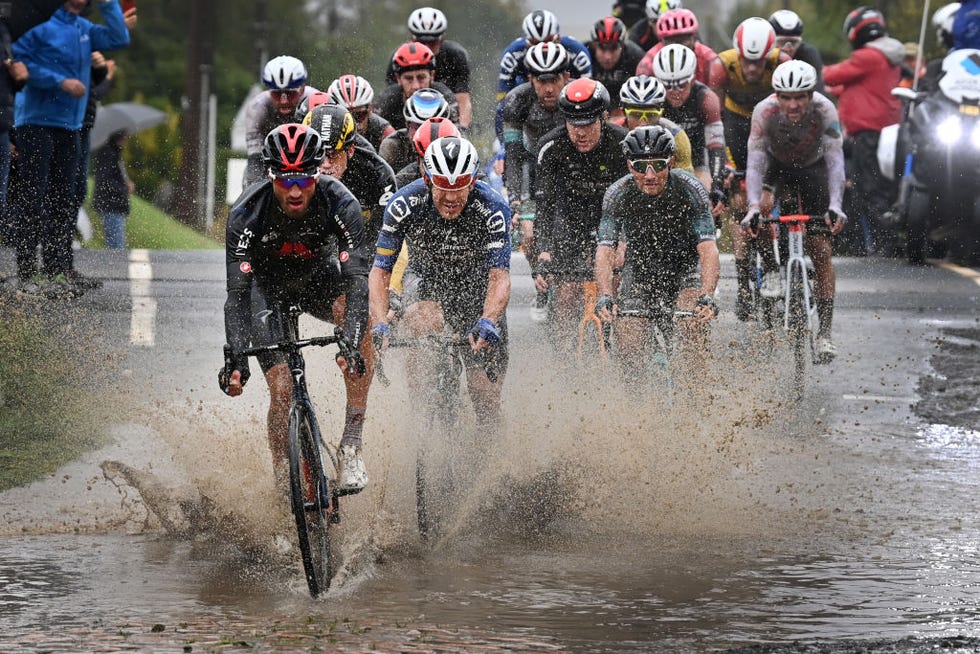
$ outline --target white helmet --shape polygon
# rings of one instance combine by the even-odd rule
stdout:
[[[406,101],[403,108],[403,116],[406,122],[421,124],[427,119],[437,117],[447,118],[451,110],[445,97],[437,90],[430,88],[416,90]]]
[[[302,61],[294,57],[281,55],[276,57],[268,62],[264,68],[262,80],[266,87],[272,90],[298,89],[305,85],[307,77],[307,71]]]
[[[739,55],[749,60],[756,61],[764,58],[772,51],[775,41],[775,31],[770,22],[760,17],[754,17],[743,20],[739,25],[733,36],[733,47],[737,50]]]
[[[660,15],[670,10],[681,8],[682,4],[681,0],[646,0],[645,11],[648,18],[651,22],[656,22]]]
[[[790,92],[790,93],[811,91],[816,87],[817,79],[816,69],[810,64],[801,60],[789,60],[777,66],[772,76],[772,88],[777,92]]]
[[[653,62],[653,72],[656,78],[665,81],[683,81],[695,76],[697,65],[697,58],[695,53],[685,45],[677,43],[665,46],[656,55]]]
[[[798,14],[788,9],[780,9],[771,14],[769,21],[778,36],[801,36],[803,32],[803,24]]]
[[[525,16],[522,26],[526,41],[533,41],[537,42],[550,41],[560,33],[558,20],[554,13],[547,10],[536,10]]]
[[[644,75],[629,77],[621,86],[619,96],[621,105],[652,106],[660,106],[666,101],[666,90],[662,83],[656,78]]]
[[[469,185],[479,165],[479,156],[474,146],[466,138],[447,136],[432,141],[426,149],[423,159],[423,165],[427,177],[431,178],[436,176],[446,178],[451,186],[455,186],[458,182],[461,187]]]
[[[407,24],[409,30],[412,35],[422,41],[429,40],[438,40],[445,32],[447,28],[447,22],[445,14],[438,9],[430,7],[423,7],[415,10],[411,13],[408,19]]]
[[[368,105],[373,101],[374,95],[373,89],[368,81],[359,75],[348,74],[340,77],[333,81],[328,88],[327,93],[331,102],[349,108],[359,107]]]
[[[536,44],[527,49],[525,56],[525,65],[529,74],[537,76],[548,74],[559,75],[568,68],[568,52],[561,43],[544,41]]]
[[[962,4],[958,2],[953,2],[942,7],[935,12],[932,17],[932,24],[936,31],[936,36],[937,42],[940,46],[948,49],[952,47],[952,39],[953,25],[956,15]]]

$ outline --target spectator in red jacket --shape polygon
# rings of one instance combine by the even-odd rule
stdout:
[[[904,54],[903,43],[887,35],[884,16],[876,9],[862,6],[849,13],[844,23],[844,33],[855,50],[846,61],[823,68],[824,81],[828,92],[839,97],[838,110],[846,137],[845,149],[851,152],[850,168],[857,219],[871,236],[865,244],[866,249],[881,251],[886,248],[890,235],[880,227],[880,217],[890,208],[895,188],[879,171],[876,154],[880,132],[883,127],[900,122],[902,110],[900,101],[891,95],[891,90],[899,85]]]

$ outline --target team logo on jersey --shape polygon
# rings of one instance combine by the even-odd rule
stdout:
[[[504,231],[505,223],[503,212],[498,210],[487,219],[487,228],[489,232],[494,233],[492,232]]]
[[[387,204],[386,210],[398,223],[411,214],[411,209],[403,196],[394,199]]]
[[[247,274],[252,271],[252,267],[249,261],[242,261],[239,267],[241,272]]]
[[[349,260],[349,253],[345,250],[346,251],[341,251],[339,254],[339,259],[341,262],[345,262]]]

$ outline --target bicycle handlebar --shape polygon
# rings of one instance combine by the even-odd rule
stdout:
[[[790,215],[781,215],[774,218],[772,217],[759,217],[759,222],[763,224],[796,224],[822,220],[823,216],[817,215],[792,214]]]
[[[245,348],[234,354],[238,356],[255,356],[259,354],[280,351],[290,352],[299,350],[306,347],[313,346],[321,347],[333,344],[339,344],[342,353],[349,349],[346,343],[344,331],[341,327],[335,327],[333,335],[312,337],[293,341],[283,341],[278,343]]]
[[[394,340],[390,341],[388,347],[392,348],[430,346],[435,346],[443,348],[450,353],[456,348],[471,347],[468,338],[461,334],[428,334],[408,339]],[[480,352],[484,371],[490,383],[496,383],[498,379],[498,371],[495,363],[490,357],[490,353],[484,350]],[[390,382],[384,371],[380,356],[376,365],[376,373],[381,383],[387,386]]]

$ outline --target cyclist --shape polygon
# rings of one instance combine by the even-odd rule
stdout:
[[[319,168],[319,173],[335,177],[354,194],[360,204],[364,220],[366,243],[375,243],[381,228],[384,206],[396,189],[394,171],[375,151],[355,145],[356,130],[353,117],[346,108],[335,104],[324,104],[313,109],[303,122],[320,134],[325,153]]]
[[[230,211],[226,234],[227,299],[224,306],[226,341],[234,353],[252,344],[277,343],[285,337],[289,306],[299,306],[311,314],[343,325],[351,348],[361,347],[348,358],[337,357],[347,389],[346,417],[340,444],[341,486],[350,489],[363,488],[368,479],[360,453],[362,429],[374,355],[369,340],[363,338],[367,328],[368,295],[367,288],[368,256],[360,207],[355,197],[336,179],[318,174],[324,151],[320,137],[312,128],[295,123],[274,128],[266,138],[264,154],[268,178],[247,188]],[[291,373],[281,352],[258,357],[269,387],[268,437],[278,484],[284,485],[287,478],[287,429],[292,387]],[[230,396],[240,395],[250,375],[248,358],[231,355],[219,373],[219,386]],[[333,258],[334,243],[339,243],[339,256]]]
[[[668,11],[682,7],[682,0],[646,0],[645,8],[646,20],[637,21],[629,30],[628,38],[646,52],[656,45],[659,41],[656,29],[656,25],[660,15]]]
[[[620,99],[623,106],[626,120],[626,128],[630,130],[640,126],[661,124],[670,132],[674,140],[675,148],[675,159],[677,167],[693,172],[691,141],[683,129],[671,120],[663,118],[664,108],[666,100],[666,91],[662,83],[656,78],[643,75],[629,78],[620,90]]]
[[[294,121],[294,113],[301,101],[318,90],[306,84],[307,72],[304,63],[295,57],[283,55],[272,59],[265,65],[262,76],[262,81],[266,89],[252,98],[247,106],[245,118],[247,163],[243,181],[243,188],[257,181],[265,181],[266,171],[263,156],[264,139],[273,128]]]
[[[535,164],[540,139],[553,129],[563,124],[564,120],[558,108],[559,94],[569,79],[567,50],[560,43],[541,42],[528,49],[525,58],[529,81],[509,91],[503,101],[505,169],[505,185],[510,206],[514,217],[520,220],[522,246],[529,262],[536,261],[533,227],[535,212],[534,187]],[[540,311],[547,304],[547,294],[535,300],[535,320],[544,317]]]
[[[691,141],[692,156],[695,175],[710,192],[713,207],[712,212],[716,217],[720,215],[725,197],[723,186],[725,174],[725,139],[721,116],[721,104],[716,94],[703,83],[695,79],[696,59],[693,51],[681,44],[671,44],[660,50],[653,61],[654,74],[666,88],[666,99],[663,116],[682,127]]]
[[[423,7],[414,10],[408,18],[407,25],[413,41],[425,44],[432,52],[435,57],[435,67],[434,78],[448,86],[454,94],[459,105],[459,123],[466,126],[464,130],[469,129],[472,122],[472,103],[470,89],[470,69],[468,51],[457,42],[443,39],[448,24],[445,14],[437,8]],[[393,61],[390,61],[386,73],[386,82],[391,83],[396,81]]]
[[[740,22],[733,36],[733,48],[721,52],[711,67],[709,86],[723,102],[722,118],[726,146],[737,176],[743,176],[746,168],[747,146],[753,108],[758,102],[772,94],[771,78],[775,69],[781,62],[790,60],[789,56],[775,48],[775,32],[771,24],[763,18],[753,17]],[[751,272],[747,249],[741,229],[733,229],[731,233],[735,258],[737,286],[735,313],[737,318],[744,321],[750,319],[751,301],[750,281]],[[728,191],[728,198],[733,220],[738,223],[745,213],[745,194],[740,182],[732,179]]]
[[[396,180],[397,188],[401,188],[418,179],[424,175],[423,160],[425,151],[431,142],[441,137],[448,136],[461,137],[460,131],[448,118],[440,117],[425,119],[415,132],[412,141],[415,158],[411,163],[405,166],[396,173]]]
[[[815,46],[802,40],[804,25],[798,14],[788,9],[780,9],[770,15],[769,20],[773,27],[776,35],[775,45],[778,49],[791,57],[811,64],[817,72],[817,84],[814,90],[819,93],[824,93],[824,87],[822,74],[823,62],[821,54]]]
[[[707,322],[716,316],[717,310],[713,299],[720,273],[719,255],[707,192],[692,174],[674,167],[674,138],[661,124],[634,128],[622,142],[622,154],[626,159],[629,172],[609,187],[604,196],[595,257],[595,277],[599,296],[596,309],[601,321],[610,322],[617,316],[614,327],[624,375],[627,380],[642,379],[643,354],[649,331],[648,315],[660,306],[695,312],[695,322],[685,321],[684,334],[688,352],[695,357],[704,353],[707,345]],[[614,269],[620,243],[629,241],[618,296],[614,299]]]
[[[357,132],[361,135],[378,151],[384,138],[395,132],[390,123],[375,112],[373,103],[374,92],[369,82],[361,76],[347,74],[335,79],[330,85],[327,92],[330,102],[346,107],[350,112],[355,121]]]
[[[444,97],[433,89],[426,88],[416,91],[405,103],[403,110],[405,126],[386,138],[382,143],[379,153],[383,159],[389,163],[394,170],[400,170],[415,161],[415,152],[412,144],[412,140],[417,129],[427,118],[438,117],[449,117],[449,106]]]
[[[586,46],[592,59],[593,78],[601,82],[610,93],[611,115],[613,120],[622,116],[622,111],[619,107],[619,91],[626,79],[632,76],[644,54],[642,48],[626,38],[626,26],[620,19],[609,16],[598,20],[592,28],[591,37]]]
[[[708,84],[711,65],[717,56],[714,50],[697,40],[699,25],[695,14],[687,9],[675,9],[662,14],[657,21],[657,31],[660,41],[644,55],[637,67],[636,74],[653,75],[653,63],[656,56],[667,46],[677,44],[685,46],[695,54],[695,79],[701,83]]]
[[[459,137],[441,137],[431,143],[424,154],[424,177],[399,190],[387,205],[384,224],[370,276],[371,314],[377,321],[372,331],[377,348],[384,350],[390,330],[386,318],[389,307],[388,285],[396,256],[404,242],[409,243],[409,264],[404,276],[403,315],[399,324],[400,333],[415,337],[448,331],[468,334],[472,352],[466,358],[468,389],[478,420],[484,428],[497,428],[500,418],[500,393],[508,360],[505,316],[510,294],[510,210],[501,195],[476,178],[479,157],[471,142]],[[414,391],[437,386],[425,374],[408,378]],[[484,372],[484,357],[489,357],[498,372],[493,383]]]
[[[410,42],[399,47],[392,59],[395,71],[396,83],[388,85],[382,92],[378,100],[377,111],[382,117],[389,121],[396,130],[405,127],[404,110],[405,102],[418,90],[424,88],[432,88],[440,92],[449,104],[451,119],[458,120],[459,107],[455,95],[449,87],[434,79],[435,63],[433,52],[425,45],[418,42]]]
[[[792,60],[777,67],[771,80],[775,93],[757,104],[753,112],[746,173],[746,187],[749,209],[741,224],[754,237],[756,221],[760,215],[769,215],[778,200],[784,209],[790,208],[799,213],[824,216],[823,222],[807,222],[805,247],[814,265],[816,279],[814,292],[820,326],[814,346],[820,362],[829,362],[837,353],[831,337],[835,289],[835,276],[832,261],[832,237],[843,229],[846,217],[841,210],[845,179],[841,129],[837,111],[833,103],[823,95],[815,92],[816,72],[812,66],[800,60]],[[765,276],[780,281],[779,274]],[[782,289],[777,287],[773,294],[782,295]]]
[[[560,351],[570,349],[573,324],[581,313],[583,293],[582,282],[592,280],[596,229],[598,224],[603,194],[610,185],[627,172],[619,144],[629,130],[606,122],[609,100],[608,93],[602,83],[584,77],[571,82],[563,88],[559,98],[559,107],[566,125],[554,129],[541,139],[536,170],[535,197],[536,201],[535,240],[539,252],[535,274],[536,291],[544,292],[553,286],[554,319],[550,323]]]

